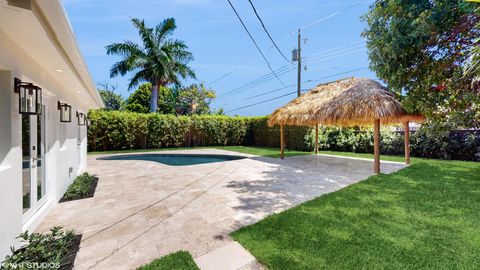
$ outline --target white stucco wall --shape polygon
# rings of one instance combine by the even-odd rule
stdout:
[[[0,168],[0,263],[9,252],[11,246],[17,244],[14,239],[20,233],[25,230],[32,231],[38,224],[52,206],[56,204],[63,194],[66,188],[73,180],[77,174],[86,169],[86,127],[80,127],[82,131],[79,141],[77,118],[75,112],[78,110],[86,113],[89,109],[78,104],[84,104],[76,96],[72,95],[61,86],[54,77],[50,76],[35,60],[19,49],[9,37],[2,33],[0,28]],[[45,114],[46,118],[46,154],[45,159],[48,201],[28,220],[23,219],[22,197],[21,116],[18,112],[18,95],[13,92],[13,84],[14,76],[35,84],[43,88],[43,101],[46,106]],[[59,100],[72,105],[72,123],[61,123],[57,104]]]

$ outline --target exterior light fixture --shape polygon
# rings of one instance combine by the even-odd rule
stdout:
[[[87,116],[83,113],[77,111],[76,113],[78,120],[78,125],[81,126],[86,126],[87,124]]]
[[[73,108],[69,105],[65,103],[58,102],[58,109],[60,112],[60,122],[71,122],[72,115],[71,108]]]
[[[20,79],[16,78],[14,80],[14,92],[19,94],[19,113],[21,114],[34,115],[38,115],[42,114],[42,89],[39,87],[32,84],[34,83],[30,83],[22,82]]]

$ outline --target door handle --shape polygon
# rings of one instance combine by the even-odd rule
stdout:
[[[36,161],[40,159],[41,159],[41,157],[35,156],[34,155],[32,159],[34,160],[32,161]]]

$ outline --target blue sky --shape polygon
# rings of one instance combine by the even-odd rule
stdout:
[[[113,56],[106,56],[105,46],[111,43],[126,40],[139,41],[137,33],[129,21],[131,17],[144,18],[147,24],[152,25],[169,17],[174,17],[177,23],[176,38],[184,40],[196,59],[190,64],[197,74],[198,82],[203,82],[217,92],[218,97],[212,105],[215,109],[222,107],[230,115],[265,115],[294,98],[295,94],[286,95],[295,91],[297,86],[287,87],[296,84],[298,72],[275,49],[271,49],[272,44],[263,30],[247,0],[231,0],[274,69],[289,71],[280,76],[282,83],[273,76],[265,78],[260,85],[248,85],[253,87],[241,87],[271,72],[261,56],[254,46],[226,0],[162,0],[158,1],[134,0],[64,0],[64,4],[77,37],[83,54],[95,82],[100,83],[107,82],[118,85],[117,92],[126,97],[132,92],[127,90],[129,76],[109,78],[110,66],[120,58]],[[374,73],[368,70],[368,58],[365,43],[361,36],[365,23],[360,20],[360,16],[366,12],[373,0],[341,0],[337,1],[315,0],[252,0],[271,34],[284,54],[289,58],[297,44],[296,34],[288,35],[300,27],[307,26],[301,33],[307,40],[306,44],[302,44],[304,61],[307,67],[302,74],[302,81],[313,81],[303,84],[302,89],[309,89],[319,83],[351,76],[376,78]],[[284,95],[288,96],[242,109],[239,108]],[[216,82],[213,81],[231,72],[231,74]]]

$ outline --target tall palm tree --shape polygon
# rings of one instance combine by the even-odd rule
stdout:
[[[160,86],[165,86],[169,84],[180,84],[180,78],[184,79],[188,77],[196,78],[194,71],[187,64],[193,60],[193,55],[187,50],[188,48],[183,41],[171,38],[176,27],[174,18],[166,19],[153,28],[147,27],[142,19],[132,18],[131,21],[138,32],[143,44],[140,45],[128,40],[121,43],[116,43],[106,46],[107,55],[120,55],[123,59],[113,65],[110,72],[110,76],[125,75],[129,72],[135,72],[129,83],[129,90],[143,82],[151,82],[152,86],[152,92],[150,104],[150,112],[156,112],[158,107],[158,90]]]

